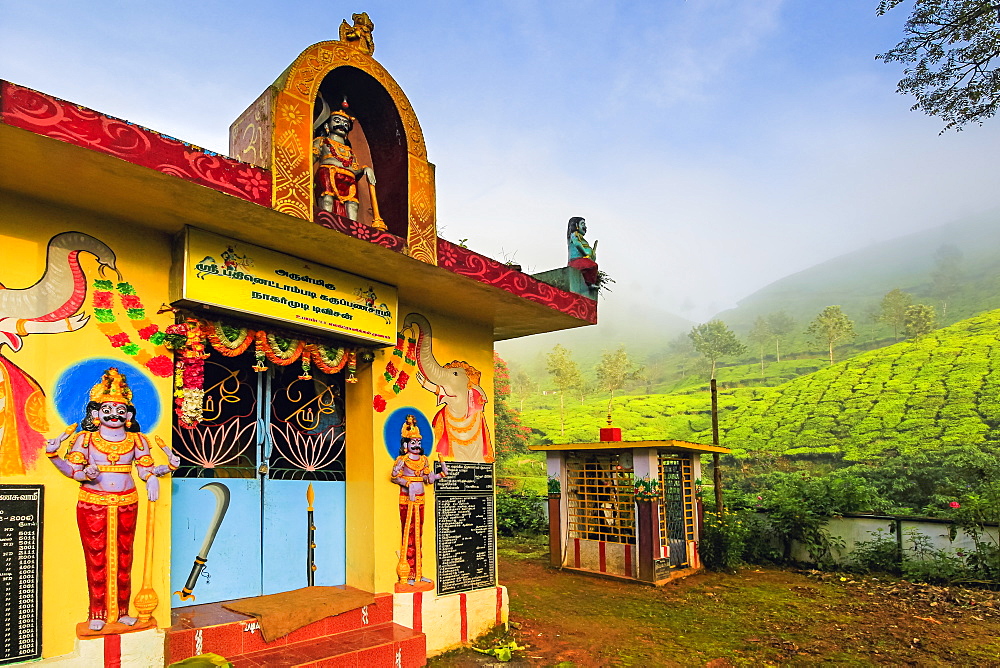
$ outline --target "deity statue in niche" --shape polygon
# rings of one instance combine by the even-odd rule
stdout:
[[[425,508],[425,485],[432,484],[447,475],[447,469],[442,461],[442,473],[434,473],[430,460],[424,453],[420,431],[414,416],[408,416],[401,430],[401,443],[400,452],[392,468],[390,480],[400,486],[399,505],[401,529],[401,541],[397,571],[399,582],[412,586],[418,583],[431,583],[430,579],[422,575],[422,543]]]
[[[569,219],[567,230],[567,239],[569,259],[568,265],[581,271],[585,282],[590,288],[598,284],[598,265],[596,261],[596,254],[597,242],[595,241],[592,248],[585,238],[587,231],[586,220],[581,217],[573,217]]]
[[[146,483],[147,498],[152,504],[159,496],[159,478],[179,466],[181,460],[168,448],[164,448],[170,465],[154,465],[148,439],[141,433],[127,380],[116,368],[109,368],[90,392],[85,416],[65,458],[59,456],[60,445],[75,431],[75,423],[58,437],[47,441],[46,454],[59,471],[68,477],[81,483],[77,507],[77,520],[85,557],[89,597],[88,628],[100,633],[109,621],[133,627],[138,619],[129,615],[133,550],[138,510],[138,494],[131,472],[133,465]]]
[[[312,152],[314,157],[316,209],[345,217],[353,221],[358,221],[360,202],[358,195],[359,182],[363,178],[367,180],[374,216],[372,226],[381,229],[387,229],[379,215],[375,190],[376,179],[372,167],[360,163],[347,138],[356,121],[348,112],[349,107],[345,97],[340,109],[333,112],[321,96],[322,109],[313,126],[320,134],[314,139]]]

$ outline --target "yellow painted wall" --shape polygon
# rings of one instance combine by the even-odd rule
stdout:
[[[388,402],[384,412],[374,414],[372,445],[373,460],[374,550],[375,592],[393,591],[396,580],[397,553],[400,549],[402,530],[400,526],[398,499],[400,488],[389,479],[394,460],[386,450],[384,431],[386,419],[398,407],[411,406],[419,410],[431,422],[438,409],[435,394],[421,387],[412,376],[403,390]],[[492,328],[438,315],[431,309],[412,304],[402,303],[399,312],[400,324],[408,313],[415,312],[425,316],[432,326],[434,356],[441,365],[454,360],[464,360],[483,373],[479,385],[485,390],[489,401],[483,409],[489,428],[491,441],[495,447],[493,415],[493,347]],[[434,497],[432,485],[424,497],[426,505],[423,538],[423,575],[436,581],[436,563],[434,525]],[[371,368],[375,392],[385,385],[380,380],[388,361],[395,360],[398,367],[407,369],[411,376],[415,375],[416,367],[400,365],[400,358],[392,356],[392,347],[377,352]],[[422,433],[426,453],[432,451],[433,433]],[[349,532],[348,541],[348,560],[350,564],[351,536]],[[400,435],[394,434],[394,447],[398,448]],[[370,411],[374,391],[368,397]],[[349,458],[348,471],[353,466]]]
[[[0,282],[8,289],[26,288],[41,279],[46,267],[46,245],[50,238],[65,231],[84,232],[104,242],[114,250],[123,279],[133,284],[151,320],[162,327],[172,323],[171,315],[155,316],[157,308],[166,301],[171,242],[166,235],[121,220],[101,219],[84,212],[49,205],[0,192]],[[76,523],[76,501],[79,484],[57,472],[41,451],[34,466],[23,475],[5,475],[4,484],[41,484],[45,486],[43,553],[43,657],[57,656],[73,651],[77,623],[86,621],[88,602],[84,561]],[[56,410],[57,378],[74,364],[97,357],[135,364],[132,358],[112,346],[92,319],[78,331],[53,334],[30,334],[19,353],[4,345],[0,353],[36,380],[45,392],[49,428],[44,437],[57,437],[66,426]],[[157,504],[153,582],[160,604],[153,614],[162,628],[170,625],[170,598],[168,587],[170,519],[170,477],[160,478],[160,500]],[[148,429],[148,416],[136,416],[151,442],[155,434],[170,443],[172,379],[157,377],[143,370],[159,395],[160,417],[153,431]],[[142,585],[147,503],[142,482],[133,474],[141,495],[132,574],[132,600]],[[83,312],[92,316],[91,283],[98,275],[98,265],[93,255],[81,253],[81,265],[89,285]],[[135,343],[141,341],[117,302],[116,311],[123,329]],[[157,464],[166,463],[166,456],[155,445],[153,455]],[[80,405],[72,421],[79,422],[84,416],[85,405]],[[142,342],[147,351],[153,349],[148,342]],[[105,278],[117,280],[112,271]],[[101,380],[95,376],[90,385]]]

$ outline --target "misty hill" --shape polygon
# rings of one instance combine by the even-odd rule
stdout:
[[[592,377],[594,366],[599,362],[604,351],[611,351],[624,344],[631,358],[643,363],[650,350],[660,347],[668,340],[690,330],[694,323],[647,303],[636,303],[612,292],[601,299],[598,307],[599,317],[597,325],[559,331],[495,343],[495,349],[508,364],[526,371],[545,387],[549,383],[545,368],[545,356],[557,344],[561,344],[572,352],[572,356],[585,376]]]
[[[800,377],[775,388],[739,388],[719,393],[721,444],[733,449],[735,456],[782,455],[808,458],[843,455],[846,460],[865,461],[887,451],[907,455],[927,448],[1000,442],[1000,310],[994,310],[936,331],[920,339],[907,341],[866,353]],[[711,443],[710,393],[701,389],[684,393],[616,397],[613,418],[626,440],[677,439]],[[561,435],[558,396],[532,397],[523,414],[523,423],[533,429],[533,442],[565,443],[596,440],[607,410],[607,398],[566,402],[565,435]]]
[[[737,307],[716,315],[740,334],[745,334],[758,316],[784,310],[798,322],[801,330],[827,305],[841,305],[845,313],[856,322],[860,335],[868,312],[880,302],[884,294],[897,287],[912,294],[916,302],[934,305],[940,320],[944,309],[940,299],[933,294],[931,274],[935,265],[935,255],[943,245],[953,245],[963,254],[959,264],[961,273],[960,288],[948,304],[944,325],[1000,306],[1000,209],[991,212],[884,242],[835,258],[781,279],[739,301]]]
[[[719,417],[723,444],[734,449],[734,455],[764,451],[776,454],[808,456],[823,453],[843,453],[845,460],[867,460],[887,451],[895,451],[904,456],[922,449],[953,445],[969,445],[1000,441],[1000,310],[993,310],[922,337],[864,354],[774,388],[737,390],[724,402],[732,407]]]

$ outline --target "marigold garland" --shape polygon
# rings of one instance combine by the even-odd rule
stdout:
[[[384,411],[387,404],[387,400],[395,397],[405,388],[410,378],[408,373],[398,368],[393,358],[402,356],[404,364],[416,366],[416,338],[404,336],[405,329],[398,333],[396,345],[381,377],[384,382],[380,382],[379,392],[374,396],[373,405],[378,412]],[[407,350],[404,354],[404,344]]]
[[[194,318],[187,318],[184,323],[173,325],[167,328],[167,334],[185,336],[185,342],[182,348],[178,349],[175,367],[174,394],[179,426],[190,429],[196,427],[202,419],[204,395],[204,360],[209,356],[205,349],[201,322]]]
[[[205,326],[207,337],[212,344],[214,349],[226,356],[231,357],[239,356],[248,349],[255,340],[255,332],[247,328],[242,328],[224,324],[220,322],[207,322]]]
[[[310,355],[313,363],[322,371],[329,374],[333,374],[338,372],[344,368],[348,361],[348,351],[342,347],[333,347],[322,344],[311,344],[307,351]]]
[[[98,279],[93,282],[92,304],[98,328],[108,339],[112,346],[130,356],[158,377],[170,377],[174,363],[162,352],[155,355],[145,350],[138,344],[133,342],[117,322],[117,318],[114,312],[114,296],[111,289],[117,288],[122,306],[141,340],[150,342],[154,347],[154,352],[164,344],[165,334],[159,330],[159,326],[147,319],[145,310],[131,283],[119,282],[116,287],[110,280]]]

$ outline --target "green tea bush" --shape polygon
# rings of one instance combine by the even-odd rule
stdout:
[[[547,496],[531,492],[522,492],[514,493],[499,487],[496,498],[496,508],[497,530],[500,535],[511,536],[526,534],[531,535],[547,532],[548,524],[545,514],[544,506]]]

